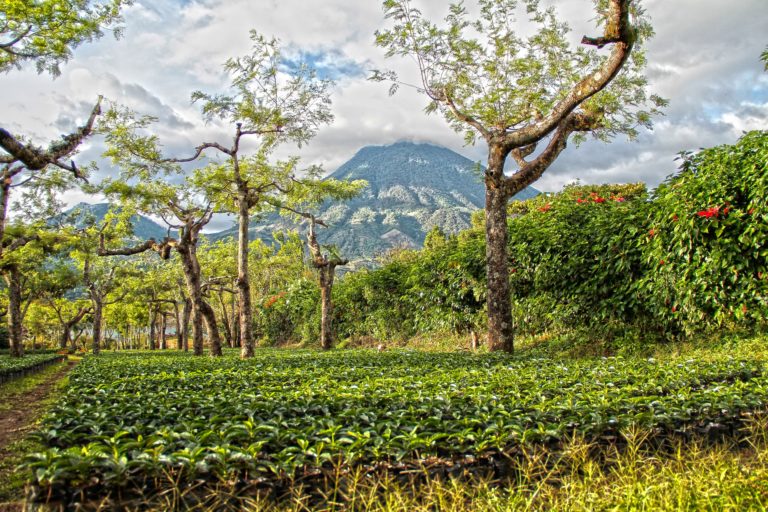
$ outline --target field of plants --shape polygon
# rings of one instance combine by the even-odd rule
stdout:
[[[5,381],[35,370],[49,364],[62,359],[62,356],[52,353],[40,353],[38,354],[30,354],[23,358],[14,358],[9,355],[0,355],[0,383]]]
[[[355,466],[373,470],[399,471],[420,466],[451,468],[492,464],[528,444],[556,444],[576,432],[596,441],[610,439],[629,425],[638,425],[662,435],[683,431],[720,432],[736,429],[744,415],[768,404],[768,380],[764,363],[756,358],[723,356],[701,358],[557,360],[520,356],[426,353],[400,350],[382,354],[366,351],[317,352],[264,350],[250,361],[229,356],[219,359],[202,359],[178,353],[126,353],[87,357],[73,372],[62,400],[50,410],[36,436],[46,449],[29,457],[26,464],[33,473],[38,499],[64,499],[122,489],[144,488],[155,479],[171,474],[176,482],[236,480],[245,486],[317,476],[326,471]]]

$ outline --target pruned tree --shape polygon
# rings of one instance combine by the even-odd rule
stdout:
[[[153,250],[159,253],[162,259],[168,259],[173,251],[179,255],[188,295],[191,304],[193,339],[193,349],[196,355],[203,355],[203,322],[207,328],[212,355],[221,356],[221,339],[214,310],[205,299],[203,292],[203,274],[197,253],[201,230],[211,221],[213,213],[211,202],[206,197],[206,192],[194,184],[201,179],[190,177],[181,183],[174,184],[165,179],[168,172],[181,172],[175,163],[165,161],[155,166],[136,162],[130,152],[122,151],[126,139],[119,135],[118,130],[107,135],[108,154],[123,169],[119,180],[104,180],[102,190],[107,196],[120,202],[126,215],[134,211],[160,216],[169,227],[177,232],[178,238],[168,237],[159,242],[152,239],[131,247],[107,247],[104,235],[100,239],[100,244],[98,252],[99,256],[133,255]],[[155,139],[132,132],[125,135],[131,142],[143,145],[141,151],[159,153]],[[126,124],[119,125],[132,127],[132,113],[112,111],[107,117],[113,120],[122,119]],[[195,175],[204,174],[207,170],[198,170]],[[139,124],[148,121],[144,118]],[[123,245],[119,239],[116,244]]]
[[[416,61],[420,79],[417,89],[428,97],[427,113],[439,112],[454,130],[464,133],[468,145],[481,139],[488,145],[487,165],[483,175],[486,189],[485,218],[486,242],[488,339],[491,350],[513,351],[513,331],[507,255],[507,205],[510,198],[538,179],[564,150],[570,139],[579,142],[589,133],[604,141],[622,132],[633,139],[639,127],[650,127],[652,117],[666,101],[646,93],[646,80],[641,73],[646,61],[640,46],[653,33],[638,0],[595,0],[595,9],[602,34],[581,39],[582,46],[573,48],[568,41],[569,26],[558,19],[554,8],[542,8],[537,0],[479,0],[479,17],[471,19],[463,3],[451,4],[443,27],[428,21],[410,0],[386,0],[382,6],[393,27],[376,33],[376,44],[386,50],[386,56],[409,56]],[[392,82],[391,94],[401,83],[393,71],[375,71],[371,79]],[[518,16],[527,17],[533,26],[532,34],[526,37],[513,29]],[[510,155],[517,168],[510,174],[504,172]],[[599,50],[610,47],[607,55]]]
[[[147,168],[196,161],[209,152],[223,156],[227,163],[211,170],[203,179],[209,190],[218,192],[218,207],[236,214],[238,219],[238,271],[237,284],[242,357],[251,357],[254,352],[253,317],[248,266],[249,226],[251,214],[264,204],[264,197],[280,191],[286,179],[295,178],[288,167],[265,165],[268,156],[276,145],[289,141],[302,146],[313,137],[320,126],[331,122],[330,103],[330,81],[320,79],[308,65],[286,66],[276,39],[267,39],[252,30],[251,35],[253,46],[250,54],[227,60],[223,67],[231,78],[229,89],[220,95],[197,91],[192,94],[193,101],[202,103],[203,116],[208,121],[227,123],[232,131],[231,143],[202,142],[191,157],[169,158],[140,142],[157,138],[151,135],[138,140],[136,132],[110,131],[116,151],[125,155],[124,164],[130,157],[133,165]],[[243,148],[246,138],[256,142],[257,148],[251,152]],[[289,171],[271,175],[269,170]]]
[[[324,254],[315,234],[316,225],[326,226],[324,222],[310,215],[307,242],[311,259],[311,263],[317,272],[321,295],[321,319],[320,340],[321,346],[325,351],[333,347],[334,335],[332,324],[333,307],[332,300],[332,290],[336,267],[348,264],[349,260],[338,256],[334,251]]]

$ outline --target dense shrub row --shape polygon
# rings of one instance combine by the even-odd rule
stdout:
[[[681,168],[650,195],[642,184],[565,187],[564,191],[510,204],[509,247],[515,325],[518,332],[530,334],[563,328],[597,327],[621,330],[631,326],[653,336],[668,337],[719,327],[753,327],[766,321],[768,277],[768,249],[764,241],[768,232],[768,132],[758,131],[746,134],[736,143],[682,155]],[[338,283],[334,293],[336,322],[341,338],[372,335],[379,339],[405,338],[421,332],[437,330],[463,332],[484,325],[485,275],[483,219],[479,215],[473,228],[448,238],[433,230],[421,251],[404,250],[391,253],[380,268],[347,273]],[[263,331],[271,337],[290,331],[309,341],[317,325],[317,290],[309,280],[294,284],[275,300],[273,314],[282,324],[266,322]]]

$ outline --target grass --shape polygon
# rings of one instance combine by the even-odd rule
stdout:
[[[0,447],[0,503],[4,503],[23,499],[27,474],[17,470],[25,455],[38,450],[42,448],[40,444],[25,436],[4,447]],[[0,385],[0,415],[18,406],[30,392],[50,379],[68,363],[62,362],[49,366],[34,374]],[[66,378],[57,382],[49,396],[34,405],[38,410],[36,414],[37,418],[56,401],[65,387],[67,382]]]

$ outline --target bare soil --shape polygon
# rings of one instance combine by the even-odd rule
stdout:
[[[33,388],[10,398],[0,410],[0,460],[14,456],[12,449],[13,444],[23,439],[28,432],[34,428],[35,423],[43,412],[46,401],[54,391],[57,384],[77,363],[73,361],[69,361],[47,377],[44,381]],[[22,510],[22,503],[0,503],[0,512],[6,512]],[[8,468],[0,468],[0,482],[12,476],[13,467]],[[14,381],[3,384],[10,387],[14,386]]]

